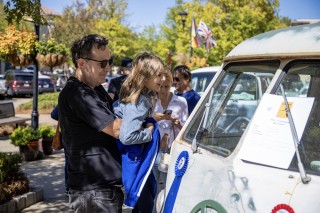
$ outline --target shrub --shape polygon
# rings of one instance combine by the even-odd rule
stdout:
[[[6,56],[10,54],[19,53],[27,55],[34,54],[35,46],[36,46],[37,38],[36,34],[33,32],[29,32],[26,30],[21,31],[16,28],[15,26],[11,25],[6,28],[4,33],[0,33],[0,56],[2,59],[6,59]]]
[[[30,191],[29,182],[28,178],[25,175],[25,174],[20,171],[20,167],[22,160],[21,156],[19,154],[5,153],[0,153],[0,204],[2,204],[10,200],[15,196],[23,194]]]
[[[42,125],[44,126],[40,126],[39,129],[40,133],[43,139],[44,138],[52,138],[55,134],[56,130],[51,126],[47,125]]]
[[[19,172],[20,166],[20,164],[22,161],[21,155],[17,154],[7,153],[0,153],[0,183],[4,182],[10,175],[11,177],[13,173],[15,173]]]
[[[39,129],[35,130],[33,129],[29,126],[23,127],[20,126],[14,130],[9,137],[11,139],[11,143],[16,146],[26,145],[29,141],[35,140],[39,140],[41,137],[41,135]]]
[[[39,53],[45,55],[49,53],[53,53],[65,55],[66,57],[68,49],[67,48],[64,44],[60,43],[59,43],[53,38],[51,38],[47,40],[45,37],[45,35],[43,35],[41,40],[36,44],[36,49],[38,52]]]

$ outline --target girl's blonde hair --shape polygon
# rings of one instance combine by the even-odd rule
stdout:
[[[147,92],[147,88],[145,86],[145,81],[149,79],[150,77],[158,75],[164,72],[165,68],[164,63],[160,58],[153,54],[144,52],[140,54],[134,59],[131,74],[127,78],[123,84],[120,91],[120,101],[126,103],[131,102],[137,104],[138,99],[142,92]]]

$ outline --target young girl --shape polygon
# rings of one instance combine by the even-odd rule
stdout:
[[[163,75],[165,70],[163,61],[158,57],[149,53],[142,53],[135,58],[133,62],[132,72],[125,81],[120,91],[120,103],[114,105],[114,112],[118,118],[122,119],[120,131],[120,140],[119,147],[122,153],[122,174],[126,197],[124,204],[130,207],[134,207],[133,212],[152,212],[154,202],[153,202],[156,192],[156,183],[152,174],[152,167],[155,161],[159,146],[160,137],[156,121],[151,117],[153,110],[155,93],[159,92],[163,79]]]

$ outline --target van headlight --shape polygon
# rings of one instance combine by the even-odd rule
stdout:
[[[165,195],[165,189],[162,189],[159,193],[156,200],[156,211],[157,213],[161,213],[163,209],[164,205]]]

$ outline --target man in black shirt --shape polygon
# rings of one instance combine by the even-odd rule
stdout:
[[[112,79],[108,88],[108,92],[111,98],[113,98],[114,101],[117,101],[119,98],[120,90],[123,83],[127,77],[131,72],[133,60],[132,58],[125,57],[127,58],[123,58],[121,62],[121,68],[120,66],[122,76]]]
[[[77,212],[121,212],[123,200],[121,173],[121,157],[116,144],[115,138],[120,133],[113,130],[119,127],[120,122],[115,119],[112,110],[112,100],[108,95],[100,84],[105,81],[106,74],[111,71],[112,59],[111,53],[108,47],[108,40],[101,36],[94,34],[84,37],[74,42],[71,49],[72,55],[72,59],[76,68],[75,74],[69,78],[59,97],[58,103],[59,107],[59,116],[63,138],[66,146],[65,151],[67,153],[69,162],[68,171],[68,179],[70,208]]]

